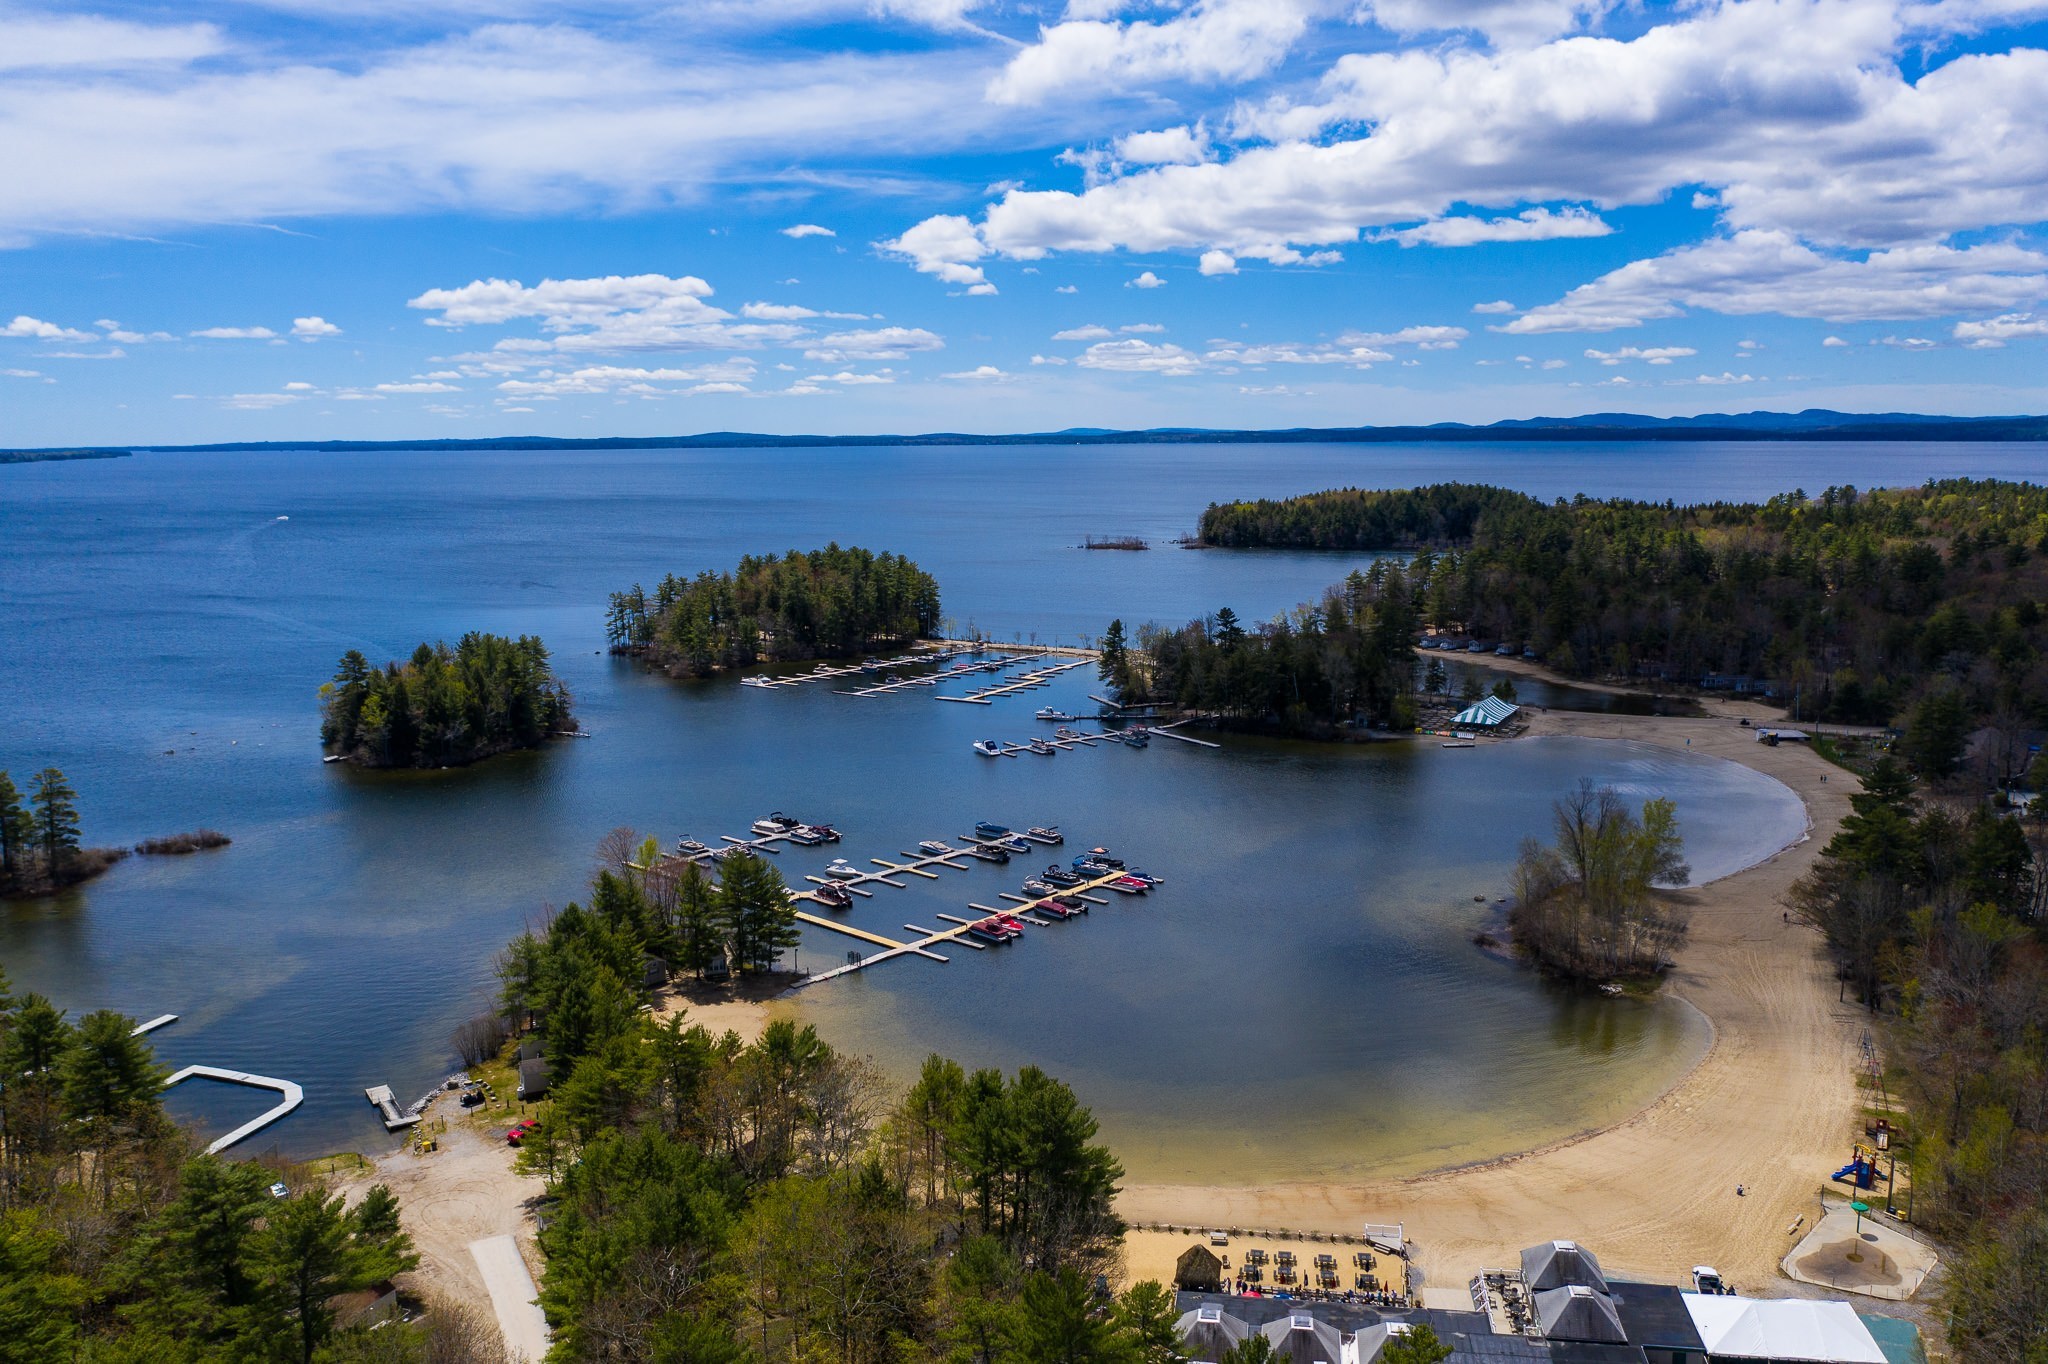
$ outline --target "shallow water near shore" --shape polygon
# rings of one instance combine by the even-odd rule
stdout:
[[[491,955],[544,907],[579,895],[597,837],[615,825],[712,840],[773,809],[840,824],[846,844],[779,859],[793,880],[837,854],[859,861],[966,832],[976,819],[1065,825],[1074,851],[1099,841],[1169,879],[1156,896],[1116,902],[1001,951],[950,950],[948,964],[902,959],[810,992],[795,1005],[833,1040],[905,1074],[932,1049],[974,1064],[1038,1064],[1075,1084],[1136,1178],[1243,1180],[1406,1169],[1480,1158],[1608,1121],[1650,1097],[1699,1052],[1703,1025],[1673,1001],[1612,1002],[1556,991],[1469,946],[1522,836],[1544,833],[1550,801],[1582,775],[1677,800],[1697,877],[1755,860],[1798,833],[1799,803],[1781,787],[1730,765],[1632,745],[1553,739],[1459,751],[1412,743],[1326,748],[1230,738],[1220,752],[1173,743],[993,761],[970,754],[973,737],[1025,738],[1037,705],[1089,710],[1087,672],[989,707],[935,704],[925,690],[878,698],[668,682],[601,654],[602,598],[611,588],[831,539],[906,552],[940,577],[949,615],[1007,637],[1078,640],[1114,616],[1175,622],[1224,604],[1260,619],[1315,595],[1365,555],[1081,552],[1083,534],[1179,534],[1211,499],[1349,484],[1480,477],[1552,492],[1759,497],[1796,482],[1879,481],[1868,452],[1657,447],[1654,452],[1293,447],[168,456],[0,469],[0,762],[18,778],[54,762],[80,791],[89,842],[117,843],[209,825],[234,836],[232,848],[180,858],[135,858],[63,898],[0,907],[0,958],[17,990],[40,989],[66,1007],[183,1016],[153,1038],[162,1060],[240,1068],[305,1084],[306,1106],[243,1149],[303,1154],[388,1143],[361,1091],[378,1083],[417,1096],[452,1066],[449,1031],[488,999]],[[383,659],[473,628],[544,636],[593,736],[453,773],[361,774],[319,764],[315,689],[349,646]],[[881,892],[843,917],[887,936],[994,899],[1036,864],[1022,861]],[[173,1109],[212,1132],[253,1114],[262,1096],[185,1085]],[[800,964],[839,965],[853,940],[809,929]],[[1948,455],[1917,446],[1878,452],[1906,483]],[[1996,449],[1955,452],[1956,472],[2009,473]]]

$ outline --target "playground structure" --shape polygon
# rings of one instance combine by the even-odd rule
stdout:
[[[1859,1141],[1855,1146],[1850,1162],[1833,1173],[1832,1179],[1862,1190],[1872,1189],[1879,1182],[1889,1182],[1891,1176],[1877,1168],[1877,1150]]]

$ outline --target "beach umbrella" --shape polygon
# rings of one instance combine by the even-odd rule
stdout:
[[[1848,1254],[1847,1258],[1853,1261],[1861,1261],[1861,1218],[1870,1211],[1870,1205],[1860,1200],[1856,1200],[1851,1203],[1852,1210],[1856,1215],[1855,1227],[1857,1243]]]

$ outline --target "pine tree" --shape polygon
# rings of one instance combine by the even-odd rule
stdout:
[[[12,883],[21,873],[23,860],[35,837],[34,820],[23,804],[19,790],[5,771],[0,771],[0,884]]]
[[[676,880],[675,893],[676,907],[675,914],[679,969],[701,974],[724,949],[720,930],[716,889],[699,864],[691,861],[683,869]]]
[[[76,804],[76,791],[70,787],[59,769],[50,767],[37,774],[34,791],[31,797],[36,835],[44,856],[45,873],[53,883],[59,879],[64,861],[77,853],[80,839],[80,827]]]
[[[779,872],[753,853],[743,853],[725,859],[721,867],[717,906],[720,921],[731,941],[737,967],[741,970],[763,968],[772,963],[781,951],[795,946],[800,939],[793,901]]]

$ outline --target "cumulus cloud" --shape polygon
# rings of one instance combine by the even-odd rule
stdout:
[[[461,391],[459,386],[439,381],[416,381],[380,383],[374,386],[374,391],[382,394],[407,395],[440,394]]]
[[[1746,373],[1739,375],[1726,371],[1718,375],[1701,374],[1691,381],[1696,384],[1711,385],[1745,384],[1759,381],[1757,377]]]
[[[811,237],[835,237],[836,233],[833,229],[812,223],[801,223],[779,229],[782,235],[796,239]]]
[[[1234,275],[1240,272],[1236,259],[1227,252],[1219,249],[1211,249],[1202,254],[1199,261],[1199,272],[1205,276]]]
[[[0,329],[0,337],[81,342],[101,339],[92,333],[64,327],[27,315],[18,315]]]
[[[951,284],[978,286],[987,282],[982,268],[972,263],[990,254],[971,221],[961,215],[938,215],[920,222],[896,238],[878,244],[885,253],[909,260],[917,270]]]
[[[1839,348],[1848,347],[1851,343],[1838,336],[1831,335],[1823,339],[1821,345],[1826,348]]]
[[[1154,289],[1163,286],[1168,282],[1150,270],[1146,270],[1136,277],[1126,282],[1126,287],[1145,289]]]
[[[1586,358],[1595,360],[1606,366],[1617,366],[1629,361],[1642,361],[1652,365],[1669,365],[1676,358],[1683,358],[1697,355],[1697,349],[1690,347],[1667,347],[1641,348],[1629,346],[1611,352],[1588,348],[1584,353]]]
[[[231,340],[277,340],[277,333],[268,327],[258,326],[246,327],[217,326],[191,331],[188,335],[195,338]]]
[[[1472,306],[1471,311],[1476,314],[1486,315],[1511,313],[1517,310],[1512,302],[1505,300],[1496,300],[1488,302],[1477,303]]]
[[[1053,334],[1051,339],[1058,341],[1083,341],[1110,338],[1113,334],[1110,328],[1097,324],[1089,324],[1063,330]]]
[[[0,16],[0,72],[67,71],[73,73],[184,64],[218,54],[225,45],[220,31],[212,24],[149,25],[86,15],[59,17],[17,13]]]
[[[769,321],[798,321],[819,318],[843,320],[868,320],[869,315],[860,313],[816,310],[799,305],[779,304],[764,302],[749,302],[741,307],[741,315],[749,319]]]
[[[543,280],[535,286],[498,278],[480,279],[459,287],[431,289],[407,301],[409,307],[437,314],[427,319],[429,326],[458,327],[532,321],[547,335],[541,338],[511,337],[497,343],[500,350],[511,352],[579,351],[584,352],[675,351],[744,348],[792,342],[806,334],[802,326],[782,321],[736,321],[732,314],[707,302],[713,288],[698,276],[642,275]]]
[[[1874,340],[1869,344],[1912,351],[1923,351],[1937,348],[1939,343],[1929,338],[1909,336],[1903,337],[1889,335]]]
[[[1081,367],[1109,371],[1180,376],[1194,374],[1202,368],[1202,358],[1177,345],[1169,343],[1154,343],[1132,338],[1122,340],[1102,341],[1090,346],[1075,362]]]
[[[1999,348],[2014,339],[2048,337],[2048,316],[2038,317],[2028,313],[2011,313],[1983,321],[1962,321],[1953,326],[1953,339],[1975,349]]]
[[[290,335],[305,341],[313,341],[341,334],[342,328],[318,316],[294,318]]]
[[[998,382],[1009,381],[1015,377],[993,365],[983,364],[972,369],[944,374],[944,379],[983,382]]]
[[[837,364],[849,360],[901,359],[913,353],[936,351],[945,348],[943,339],[927,329],[897,326],[842,331],[821,336],[803,352],[807,358],[830,364]]]
[[[1377,228],[1414,232],[1417,240],[1597,233],[1607,225],[1590,210],[1529,209],[1528,205],[1588,204],[1601,208],[1660,202],[1675,189],[1703,184],[1730,237],[1773,233],[1829,253],[1932,243],[1958,231],[2048,219],[2048,123],[2020,115],[2048,83],[2048,51],[2027,47],[1914,60],[1910,80],[1899,59],[1914,42],[1913,11],[1892,0],[1776,0],[1681,7],[1628,39],[1584,38],[1490,51],[1456,43],[1433,48],[1355,53],[1338,59],[1306,102],[1282,96],[1241,104],[1229,129],[1234,149],[1202,164],[1158,164],[1101,180],[1083,190],[1009,190],[976,221],[953,219],[954,261],[972,263],[994,255],[1030,260],[1054,251],[1215,252],[1288,264]],[[1121,52],[1130,24],[1095,38]],[[1509,216],[1446,216],[1460,209],[1515,209]],[[1210,9],[1197,5],[1166,24],[1187,23]]]
[[[1406,247],[1421,245],[1456,247],[1487,243],[1540,241],[1553,239],[1602,237],[1612,233],[1613,228],[1590,210],[1572,206],[1556,212],[1544,207],[1534,207],[1513,216],[1488,219],[1472,216],[1451,216],[1383,234],[1382,239],[1395,241]]]
[[[1211,157],[1210,139],[1206,127],[1199,122],[1194,125],[1182,125],[1160,130],[1135,133],[1117,139],[1114,145],[1116,159],[1130,165],[1199,164]]]
[[[1124,87],[1152,81],[1186,81],[1210,84],[1245,80],[1273,70],[1304,33],[1313,7],[1307,0],[1196,0],[1188,9],[1165,20],[1120,22],[1097,18],[1069,19],[1041,30],[1036,43],[1021,50],[988,88],[988,98],[1000,104],[1029,104],[1077,86]]]
[[[1681,315],[1687,307],[1739,315],[1774,313],[1840,322],[1933,317],[1958,311],[2009,308],[2048,295],[2048,256],[2011,244],[1982,244],[1959,249],[1938,245],[1907,246],[1871,252],[1862,257],[1825,254],[1784,232],[1748,231],[1631,263],[1572,290],[1556,302],[1533,309],[1500,329],[1510,333],[1608,331]]]
[[[1471,334],[1464,327],[1439,325],[1413,325],[1393,331],[1346,331],[1337,338],[1338,344],[1348,346],[1379,347],[1401,345],[1413,345],[1424,350],[1454,349]]]
[[[546,368],[530,378],[504,379],[496,388],[509,399],[520,400],[613,394],[647,397],[676,392],[688,394],[744,392],[755,371],[752,364],[744,359],[691,367],[587,366],[565,371]]]

